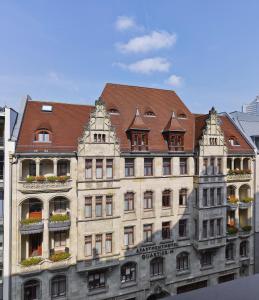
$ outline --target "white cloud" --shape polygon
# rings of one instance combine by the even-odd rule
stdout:
[[[145,35],[137,37],[130,39],[127,43],[123,44],[117,44],[118,49],[122,52],[125,53],[145,53],[154,50],[158,50],[164,48],[169,48],[175,44],[176,42],[176,34],[171,34],[165,31],[154,31],[149,34],[150,35]]]
[[[159,57],[155,57],[153,58],[148,58],[134,62],[135,63],[129,64],[118,63],[114,64],[124,69],[128,70],[132,72],[144,74],[150,74],[156,72],[168,72],[171,64],[170,63],[167,59]]]
[[[166,81],[165,83],[169,85],[174,87],[178,87],[182,85],[183,81],[183,78],[179,76],[175,75],[171,75]]]
[[[119,16],[116,21],[115,24],[116,29],[120,31],[123,31],[131,29],[138,28],[138,27],[134,19],[134,18],[126,16]]]

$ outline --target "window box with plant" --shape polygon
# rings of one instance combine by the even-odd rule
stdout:
[[[238,230],[238,228],[234,226],[227,226],[227,234],[229,235],[233,235],[237,234]]]
[[[68,259],[71,256],[69,252],[63,251],[62,252],[58,252],[51,255],[50,255],[49,259],[53,262],[56,262]]]
[[[26,182],[30,183],[35,182],[60,182],[62,183],[68,181],[70,178],[70,176],[46,176],[48,177],[42,176],[29,176],[27,177],[26,178]]]
[[[54,214],[50,216],[49,221],[49,230],[53,232],[55,231],[68,230],[69,230],[71,223],[69,214]]]
[[[24,267],[29,267],[35,265],[37,265],[44,260],[43,259],[42,257],[30,257],[21,261],[21,265]]]

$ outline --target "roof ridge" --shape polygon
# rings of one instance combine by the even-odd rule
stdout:
[[[93,103],[92,105],[88,104],[71,103],[67,102],[62,102],[47,100],[28,100],[28,102],[41,103],[56,104],[70,105],[77,106],[93,107],[95,107],[95,106]]]

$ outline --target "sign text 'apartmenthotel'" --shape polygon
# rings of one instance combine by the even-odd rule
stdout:
[[[174,249],[177,245],[177,243],[175,242],[168,242],[170,243],[165,243],[157,245],[143,246],[137,248],[136,253],[141,255],[142,259],[146,259],[151,258],[158,256],[163,256],[168,254],[173,253]]]

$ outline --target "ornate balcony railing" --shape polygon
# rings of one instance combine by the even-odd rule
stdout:
[[[36,220],[32,222],[26,222],[26,220],[24,220],[20,222],[20,232],[22,235],[31,234],[39,233],[43,232],[44,226],[43,221],[41,220]]]
[[[21,181],[19,190],[23,193],[32,193],[45,192],[45,193],[61,191],[59,192],[65,192],[69,191],[72,187],[71,182],[71,180],[68,180],[63,182],[61,181],[56,181],[52,182],[48,181],[39,181],[27,182]]]
[[[228,179],[226,180],[230,182],[233,181],[247,181],[251,180],[251,173],[240,174],[236,174],[232,173],[234,174],[228,174],[226,178]]]

